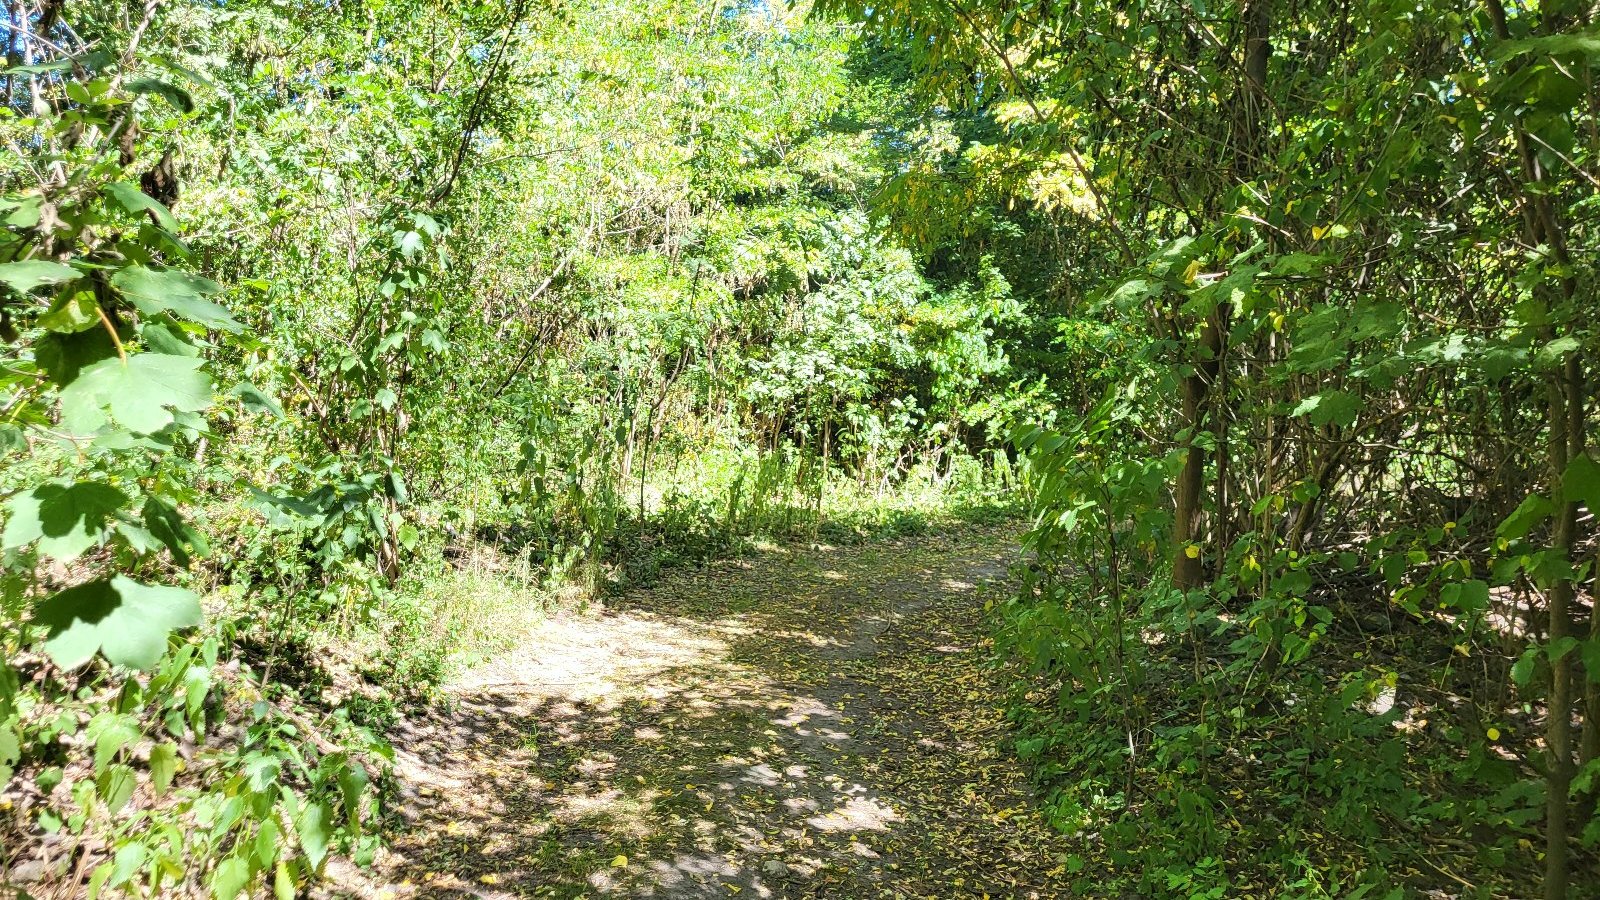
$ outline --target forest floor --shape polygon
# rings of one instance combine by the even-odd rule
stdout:
[[[1068,895],[1066,841],[1036,817],[1025,776],[1001,754],[1003,675],[986,665],[984,597],[1015,557],[1015,531],[992,528],[834,549],[769,549],[753,557],[669,575],[652,587],[614,599],[599,613],[575,613],[541,624],[518,649],[469,672],[451,687],[452,703],[433,716],[403,724],[394,736],[405,826],[373,872],[332,871],[336,896],[377,898],[646,897],[667,898],[1050,898]]]

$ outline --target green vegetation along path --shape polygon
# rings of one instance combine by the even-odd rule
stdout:
[[[1016,545],[1009,531],[978,531],[835,550],[779,552],[670,577],[650,590],[632,593],[599,615],[573,616],[544,624],[521,648],[460,680],[453,714],[411,724],[397,739],[408,827],[378,868],[381,883],[346,884],[349,895],[411,897],[1051,898],[1066,895],[1063,841],[1035,816],[1024,777],[1001,753],[1000,683],[983,662],[985,584],[1002,577]]]

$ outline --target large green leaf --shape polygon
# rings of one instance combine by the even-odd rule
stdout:
[[[215,281],[173,269],[151,269],[137,264],[118,271],[110,282],[139,309],[148,314],[167,312],[211,328],[236,333],[241,327],[225,308],[206,298],[221,292],[221,287]]]
[[[148,762],[153,790],[158,796],[164,794],[171,783],[178,767],[177,746],[169,742],[157,744],[151,748]]]
[[[1580,453],[1571,460],[1563,476],[1562,483],[1563,498],[1570,502],[1581,502],[1592,512],[1600,511],[1600,464],[1586,453]]]
[[[199,624],[202,616],[199,600],[193,592],[177,587],[143,585],[121,575],[108,580],[98,580],[59,592],[38,605],[33,622],[50,628],[44,647],[53,660],[63,668],[71,669],[89,660],[98,651],[113,663],[143,669],[152,668],[164,653],[170,631]]]
[[[49,310],[39,318],[38,325],[51,331],[72,333],[87,330],[100,324],[100,311],[93,292],[85,290],[68,293],[56,299]]]
[[[1555,512],[1555,506],[1548,498],[1536,494],[1527,496],[1497,527],[1496,532],[1499,537],[1506,540],[1515,540],[1525,537],[1533,528],[1541,523]]]
[[[307,803],[296,817],[294,823],[301,847],[313,870],[319,869],[327,854],[330,837],[332,816],[330,806],[325,803]]]
[[[284,418],[285,414],[280,404],[270,395],[248,382],[241,382],[228,392],[230,396],[237,397],[245,409],[254,413],[264,413],[269,414],[276,418]]]
[[[211,380],[200,369],[204,362],[199,359],[144,352],[124,359],[106,359],[85,368],[60,392],[63,423],[74,432],[85,434],[96,432],[106,424],[108,410],[110,419],[135,432],[148,434],[159,431],[174,421],[173,411],[198,412],[211,404]]]
[[[109,812],[114,815],[122,809],[129,801],[137,784],[137,778],[133,768],[123,764],[113,764],[99,774],[95,781],[97,792]]]
[[[1319,426],[1330,424],[1341,426],[1348,426],[1354,422],[1361,408],[1360,399],[1348,392],[1339,390],[1329,390],[1302,400],[1291,413],[1295,416],[1308,416],[1313,423]]]
[[[215,900],[233,900],[242,893],[250,881],[250,870],[246,860],[238,856],[231,856],[219,862],[212,876],[212,893]]]
[[[176,508],[155,496],[148,496],[142,511],[142,521],[147,532],[172,554],[174,560],[181,566],[187,566],[190,560],[190,552],[205,554],[207,545],[202,534],[190,526]]]
[[[107,525],[130,499],[123,491],[102,482],[86,481],[82,482],[45,484],[15,496],[6,504],[7,518],[0,545],[7,549],[19,548],[37,540],[40,552],[64,562],[70,562],[98,543]]]
[[[47,376],[58,385],[65,385],[76,379],[83,370],[96,362],[117,356],[117,348],[106,329],[97,328],[74,333],[62,332],[45,333],[36,343],[34,349],[35,360]]]
[[[1573,31],[1567,33],[1514,40],[1499,41],[1491,45],[1490,54],[1495,59],[1503,60],[1522,55],[1557,55],[1600,56],[1600,36],[1592,32]]]
[[[194,101],[187,91],[164,80],[147,77],[131,79],[127,84],[127,89],[134,94],[152,94],[161,97],[176,109],[184,113],[194,112]]]
[[[27,293],[39,287],[67,282],[77,278],[81,275],[77,270],[64,264],[43,260],[26,260],[0,264],[0,281],[20,293]]]

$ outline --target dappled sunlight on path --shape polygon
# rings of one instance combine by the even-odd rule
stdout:
[[[997,677],[982,666],[982,584],[1003,574],[1014,548],[1007,533],[986,532],[841,550],[780,553],[673,577],[621,599],[601,614],[554,620],[517,650],[461,678],[452,713],[404,725],[395,736],[407,827],[373,878],[348,873],[345,895],[372,897],[829,897],[1057,897],[1058,840],[1033,814],[1021,774],[1001,759]]]

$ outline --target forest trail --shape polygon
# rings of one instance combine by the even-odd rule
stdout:
[[[598,615],[574,615],[546,623],[517,651],[467,674],[454,687],[454,713],[407,725],[396,738],[407,828],[378,868],[383,884],[345,884],[346,897],[625,897],[694,898],[1060,897],[1066,894],[1063,840],[1036,817],[1025,779],[999,752],[1001,683],[984,664],[984,593],[1015,556],[1015,531],[988,529],[838,549],[763,552],[758,557],[671,575],[650,589],[629,593]]]

